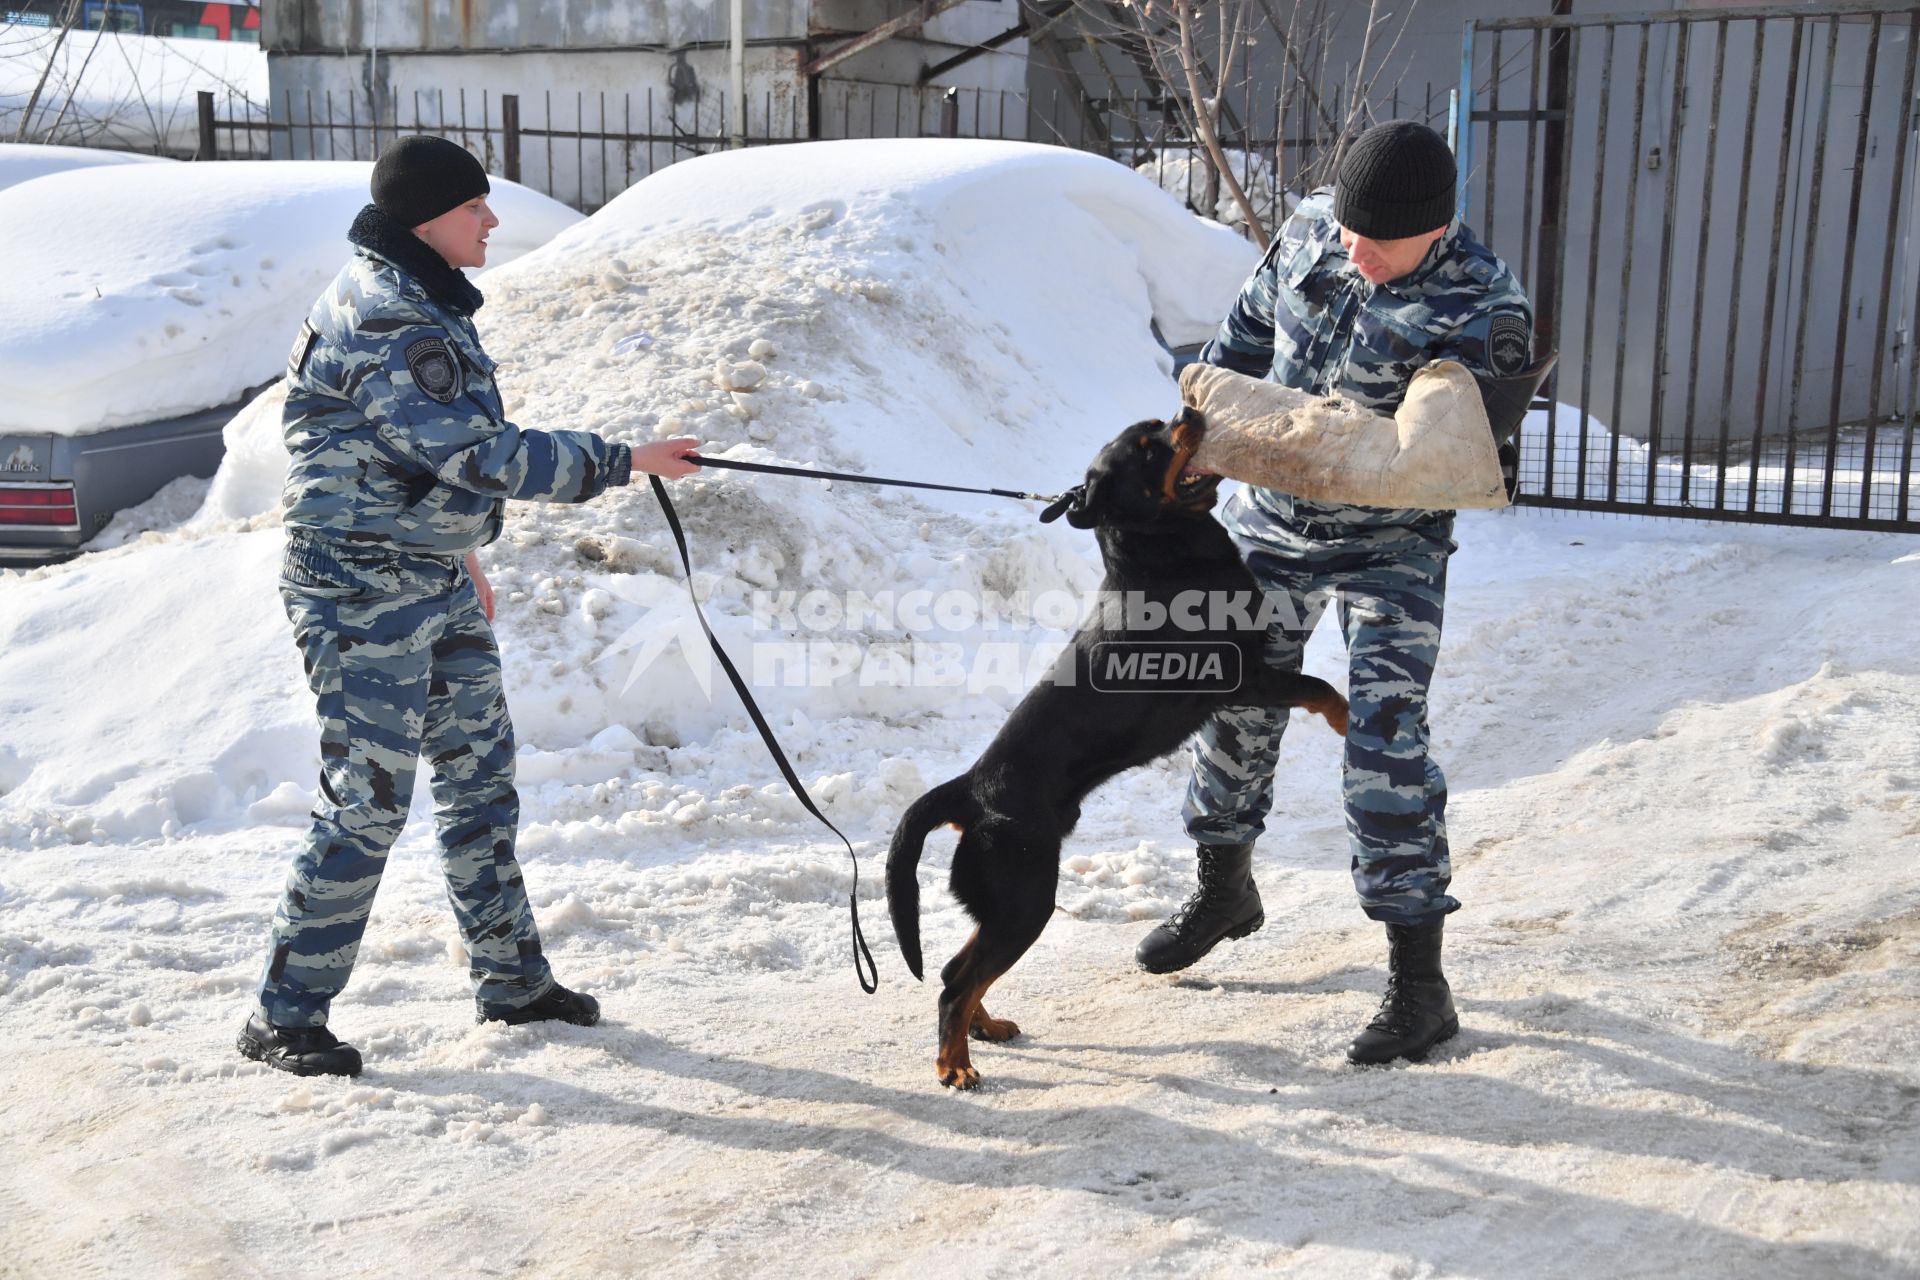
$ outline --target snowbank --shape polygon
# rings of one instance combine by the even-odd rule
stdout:
[[[138,163],[167,163],[164,157],[101,149],[24,143],[0,142],[0,190],[49,174],[80,168]]]
[[[197,93],[212,91],[221,120],[266,120],[268,92],[267,55],[259,45],[240,42],[166,38],[73,30],[61,42],[57,29],[0,24],[0,136],[16,137],[23,113],[44,73],[45,77],[26,137],[31,141],[192,155],[198,140]]]
[[[1178,406],[1167,358],[1149,331],[1209,331],[1256,257],[1232,232],[1196,220],[1127,170],[1082,153],[1019,144],[852,142],[727,154],[683,163],[652,177],[535,252],[489,275],[480,325],[517,421],[587,428],[631,441],[685,431],[716,452],[960,483],[1053,491],[1078,481],[1097,446],[1128,422]],[[827,752],[844,782],[843,812],[886,813],[913,782],[876,755],[853,772],[838,746],[859,719],[1008,705],[1030,684],[1098,575],[1085,535],[1036,523],[1031,503],[843,487],[714,471],[674,486],[710,614],[746,665],[761,660],[762,698],[801,760]],[[198,517],[162,545],[192,541],[184,580],[219,574],[232,593],[149,589],[147,535],[125,549],[46,571],[0,596],[0,637],[46,633],[52,599],[114,598],[129,628],[236,629],[258,647],[249,687],[231,685],[228,663],[179,662],[180,689],[145,706],[149,730],[129,733],[115,708],[59,691],[88,686],[100,654],[53,640],[15,661],[0,739],[29,771],[0,800],[0,842],[151,836],[166,822],[232,824],[278,787],[312,788],[310,711],[270,578],[284,457],[273,390],[229,424],[228,457]],[[505,540],[488,551],[520,739],[532,751],[583,754],[525,787],[529,817],[572,812],[584,777],[638,784],[667,758],[675,775],[761,778],[761,751],[724,682],[713,686],[679,570],[647,487],[636,486],[584,507],[514,506]],[[1059,596],[1067,614],[988,630],[964,617],[926,628],[845,616],[787,622],[800,592]],[[797,812],[778,788],[686,807],[682,822],[785,823]],[[217,275],[138,285],[142,307],[193,317],[212,308],[174,304],[166,289],[233,288]],[[892,652],[907,654],[906,667],[835,669],[846,651]],[[976,671],[972,657],[986,640],[1006,646],[1009,665]],[[246,714],[210,722],[200,709],[246,696]],[[249,260],[270,246],[205,242],[211,252]],[[43,714],[63,726],[51,735],[16,733]],[[616,727],[633,739],[610,759],[602,735]],[[34,186],[79,195],[78,174]],[[100,741],[115,742],[113,767],[98,767]],[[292,324],[273,325],[276,362]],[[62,779],[105,779],[79,793]],[[232,164],[237,178],[270,167]],[[330,166],[274,165],[297,174]]]
[[[1172,336],[1210,330],[1257,255],[1230,231],[1195,220],[1138,178],[1097,157],[1020,144],[852,142],[719,155],[672,166],[487,279],[480,324],[517,420],[529,426],[583,426],[629,440],[687,431],[721,453],[987,486],[1057,490],[1079,480],[1095,448],[1124,424],[1178,405],[1150,319]],[[795,722],[792,745],[805,755],[850,733],[848,716],[921,716],[950,698],[1002,707],[1024,690],[1072,616],[1000,630],[873,628],[850,618],[793,630],[763,601],[794,593],[1062,593],[1072,607],[1097,578],[1085,536],[1036,523],[1030,504],[709,473],[675,488],[716,625],[744,657],[766,659],[764,703]],[[147,733],[131,733],[101,705],[58,698],[51,685],[83,687],[102,653],[51,643],[16,661],[23,717],[51,716],[66,729],[13,744],[28,773],[0,798],[0,842],[57,839],[154,835],[166,820],[240,822],[261,793],[314,787],[306,743],[311,717],[269,573],[285,459],[274,387],[227,424],[227,457],[198,514],[170,537],[199,540],[189,563],[240,588],[142,595],[146,511],[124,522],[132,560],[86,557],[0,599],[0,634],[46,629],[44,590],[119,599],[126,620],[179,613],[182,628],[237,628],[259,645],[248,715],[201,724],[188,709],[233,699],[226,664],[181,663],[178,678],[203,687],[159,700]],[[675,768],[758,778],[761,752],[723,681],[707,697],[705,652],[648,487],[634,486],[586,507],[513,506],[506,538],[489,551],[521,742],[560,761],[528,775],[528,813],[569,805],[581,779],[636,778],[672,744]],[[364,188],[366,165],[161,166],[164,175],[223,168],[223,218],[194,248],[218,266],[160,279],[139,235],[94,270],[124,315],[91,331],[158,344],[147,324],[228,318],[173,336],[173,348],[265,327],[276,368],[293,321],[260,319],[272,308],[299,313],[338,263],[338,201]],[[1018,646],[1013,667],[943,686],[832,670],[839,651],[880,640],[908,650],[916,639],[971,651],[985,638]],[[157,354],[142,398],[134,370],[95,372],[93,416],[151,416],[157,395],[184,400],[176,370]],[[6,348],[5,385],[33,376],[54,404],[54,333]],[[883,811],[911,784],[875,758],[842,802]],[[715,819],[792,818],[777,790],[707,805]],[[21,187],[47,203],[95,196],[82,174]],[[242,273],[312,273],[243,314],[263,286]],[[614,726],[635,742],[612,759],[593,743]],[[99,312],[84,296],[61,304],[75,318]],[[112,768],[95,768],[101,741],[117,744]],[[794,661],[769,650],[790,640],[804,648]],[[64,276],[38,268],[43,298]],[[76,773],[108,780],[71,792]],[[928,651],[922,682],[946,653]],[[502,234],[519,211],[504,200]]]
[[[35,246],[11,268],[5,340],[0,342],[0,431],[80,433],[219,406],[278,375],[298,322],[347,257],[346,228],[366,200],[372,162],[247,162],[84,167],[0,191],[0,243]],[[503,223],[491,239],[495,263],[513,260],[580,218],[578,214],[538,193],[495,177],[491,202]]]

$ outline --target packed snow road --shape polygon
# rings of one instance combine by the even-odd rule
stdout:
[[[11,1265],[23,1273],[247,1273],[294,1255],[379,1274],[394,1262],[508,1273],[994,1274],[1161,1273],[1882,1276],[1915,1270],[1920,1137],[1917,823],[1920,671],[1885,619],[1888,600],[1912,598],[1920,560],[1897,538],[1757,532],[1708,539],[1693,527],[1499,515],[1465,521],[1454,590],[1459,609],[1436,725],[1456,782],[1459,1035],[1426,1066],[1356,1071],[1340,1055],[1379,990],[1377,931],[1351,907],[1327,735],[1292,734],[1279,821],[1258,859],[1269,925],[1173,981],[1134,970],[1131,945],[1189,875],[1174,763],[1123,778],[1091,807],[1062,872],[1062,912],[995,1004],[1028,1034],[977,1053],[986,1084],[962,1098],[933,1083],[933,992],[905,979],[874,896],[864,901],[886,982],[863,998],[847,972],[843,858],[789,805],[768,805],[751,840],[680,821],[673,789],[573,784],[581,809],[622,812],[654,865],[634,871],[625,840],[584,815],[530,829],[527,862],[557,972],[602,996],[609,1017],[598,1029],[474,1027],[425,824],[397,849],[353,986],[334,1021],[370,1058],[358,1082],[295,1081],[239,1060],[230,1043],[259,966],[259,935],[298,832],[278,826],[168,841],[17,850],[3,864],[6,1167],[0,1178]],[[998,725],[989,716],[863,727],[858,749],[823,731],[796,744],[803,774],[868,775],[889,758],[929,778],[962,762]],[[772,776],[744,733],[700,770],[715,798]],[[931,891],[925,931],[935,954],[959,944],[966,925],[941,889]],[[899,801],[850,809],[873,854]]]

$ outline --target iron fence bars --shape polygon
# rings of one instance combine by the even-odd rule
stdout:
[[[347,92],[310,87],[284,89],[273,97],[263,118],[232,107],[224,118],[202,97],[197,152],[201,158],[372,160],[382,144],[405,132],[449,137],[480,156],[489,169],[587,212],[603,206],[635,182],[678,160],[739,145],[732,132],[732,110],[721,97],[678,105],[656,100],[653,89],[623,93],[573,91],[545,89],[525,95],[470,88],[390,89],[374,100],[364,89]],[[961,136],[1025,139],[1034,113],[1024,92],[963,88],[942,112],[943,89],[829,80],[819,95],[818,122],[828,136],[905,137],[931,136],[946,122]],[[744,145],[763,146],[806,140],[809,128],[801,93],[768,91],[759,103],[747,103]],[[206,139],[216,132],[221,141],[210,147]]]
[[[1889,304],[1894,292],[1896,245],[1902,209],[1901,195],[1906,189],[1908,147],[1903,139],[1896,139],[1893,177],[1888,190],[1885,242],[1881,276],[1888,284],[1880,293],[1875,322],[1875,332],[1886,334]],[[1916,52],[1920,50],[1920,7],[1909,14],[1900,103],[1912,103],[1915,84]],[[1876,344],[1869,388],[1869,403],[1877,407],[1880,403],[1887,345]],[[1860,519],[1870,518],[1874,468],[1869,466],[1863,470],[1858,515]],[[1870,459],[1877,458],[1881,416],[1873,412],[1869,417],[1865,439],[1865,454]],[[1907,512],[1903,489],[1898,511],[1904,517]],[[1910,329],[1901,341],[1910,347],[1914,338]]]
[[[1913,0],[1506,17],[1468,23],[1459,134],[1471,221],[1493,249],[1518,268],[1535,301],[1539,343],[1563,351],[1547,410],[1522,435],[1522,501],[1556,507],[1920,532],[1913,506],[1915,402],[1920,393],[1913,324],[1920,309],[1920,193],[1914,192],[1920,8]]]

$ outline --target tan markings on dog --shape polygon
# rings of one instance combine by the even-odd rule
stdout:
[[[1172,438],[1174,456],[1164,476],[1162,489],[1167,505],[1179,505],[1177,486],[1182,474],[1200,446],[1199,434],[1190,430],[1187,421],[1183,420],[1175,427]]]
[[[971,1089],[979,1083],[979,1072],[971,1066],[968,1033],[979,1007],[980,993],[975,991],[969,994],[954,1011],[936,1059],[936,1071],[941,1085],[961,1089]]]
[[[970,1033],[973,1038],[991,1042],[1003,1042],[1019,1035],[1019,1026],[1011,1020],[993,1018],[985,1009],[983,1005],[978,1005],[970,1024]]]
[[[1300,703],[1304,708],[1313,713],[1321,715],[1338,734],[1344,736],[1348,729],[1348,701],[1337,693],[1327,697],[1319,697]]]

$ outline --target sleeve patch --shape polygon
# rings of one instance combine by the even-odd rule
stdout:
[[[302,323],[289,354],[288,363],[289,373],[296,376],[301,373],[319,336],[309,319]]]
[[[461,382],[458,363],[448,345],[439,337],[417,339],[405,349],[404,358],[415,383],[423,393],[439,403],[450,405],[459,393]]]
[[[1498,376],[1512,376],[1525,370],[1531,362],[1532,335],[1531,327],[1526,318],[1516,313],[1506,312],[1497,315],[1491,320],[1486,343],[1487,360],[1491,371]]]

